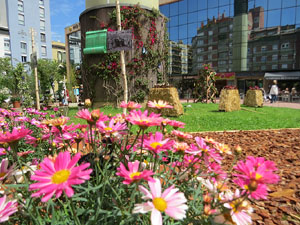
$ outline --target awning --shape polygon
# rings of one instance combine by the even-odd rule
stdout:
[[[294,71],[292,72],[279,72],[269,73],[265,73],[264,79],[265,78],[267,80],[300,80],[300,71]]]

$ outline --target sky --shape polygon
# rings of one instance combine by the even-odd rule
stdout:
[[[85,10],[85,0],[50,0],[50,8],[51,22],[52,40],[55,41],[65,42],[64,29],[66,27],[76,23],[79,22],[79,17],[81,13]]]

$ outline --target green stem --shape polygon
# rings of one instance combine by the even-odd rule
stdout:
[[[75,209],[72,199],[67,198],[69,199],[68,200],[70,204],[72,213],[75,219],[75,224],[77,225],[81,225],[81,223],[79,219],[75,210]]]

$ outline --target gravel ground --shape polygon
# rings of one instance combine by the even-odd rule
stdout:
[[[194,134],[195,136],[210,137],[222,143],[228,144],[232,148],[238,144],[242,147],[243,153],[240,159],[244,159],[248,156],[264,157],[268,160],[276,161],[275,162],[278,169],[277,173],[279,174],[281,179],[279,184],[269,186],[270,190],[268,200],[263,201],[259,201],[253,204],[255,211],[252,217],[254,224],[264,224],[268,225],[277,224],[281,224],[286,225],[291,224],[300,225],[300,129],[281,129],[279,130],[245,131],[225,132],[207,132]],[[232,161],[230,157],[226,159],[224,164],[228,166]]]

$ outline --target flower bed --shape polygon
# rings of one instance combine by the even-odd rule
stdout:
[[[98,110],[80,110],[76,116],[86,121],[87,125],[73,124],[67,125],[68,117],[57,117],[28,108],[24,113],[1,110],[1,128],[0,137],[2,161],[1,170],[2,193],[4,197],[0,201],[3,207],[6,205],[6,211],[1,211],[0,220],[13,224],[47,223],[80,224],[96,223],[101,224],[142,224],[146,223],[159,224],[163,221],[185,223],[211,224],[217,218],[233,220],[237,223],[245,222],[250,223],[252,208],[249,201],[265,199],[267,195],[267,184],[276,184],[280,177],[273,172],[277,170],[274,163],[261,157],[249,157],[243,161],[237,161],[242,151],[238,146],[232,148],[208,138],[194,137],[179,130],[184,127],[184,123],[162,117],[158,114],[137,110],[141,106],[133,103],[123,103],[122,107],[131,108],[129,115],[106,116]],[[222,166],[223,158],[232,154],[233,162],[226,172]],[[81,153],[85,148],[80,146],[81,141],[89,146],[89,153],[85,155]],[[135,135],[130,132],[132,126],[138,126],[139,130]],[[156,133],[148,133],[148,127],[157,127]],[[166,125],[174,128],[170,135],[166,133]],[[188,142],[193,139],[193,143]]]

